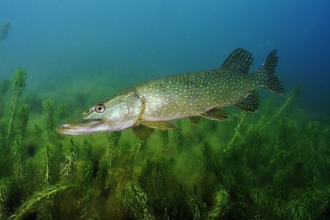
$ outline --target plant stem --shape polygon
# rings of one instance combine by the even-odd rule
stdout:
[[[14,78],[12,86],[12,94],[10,108],[10,116],[8,125],[8,129],[6,139],[6,143],[8,144],[11,135],[13,124],[13,122],[15,118],[17,109],[17,106],[20,100],[20,98],[22,94],[23,88],[26,86],[25,81],[27,77],[27,76],[23,68],[20,68],[15,72],[14,77]]]

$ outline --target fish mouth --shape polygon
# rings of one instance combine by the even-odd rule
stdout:
[[[84,120],[79,120],[79,122],[76,120],[67,122],[62,124],[57,127],[56,131],[62,134],[75,135],[85,134],[95,132],[97,132],[98,129],[97,128],[103,125],[104,125],[104,121],[101,119],[82,119]]]

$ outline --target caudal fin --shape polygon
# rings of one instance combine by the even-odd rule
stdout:
[[[263,84],[262,87],[266,88],[276,93],[276,94],[280,94],[284,93],[284,90],[279,80],[275,74],[275,69],[277,64],[278,58],[276,52],[277,54],[277,50],[273,50],[268,56],[264,64],[258,71],[259,76],[261,76]]]

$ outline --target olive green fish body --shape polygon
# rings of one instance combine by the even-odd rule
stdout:
[[[149,81],[135,87],[135,91],[145,104],[145,108],[144,113],[141,119],[148,121],[157,121],[170,120],[187,117],[196,116],[200,116],[200,114],[216,107],[222,107],[232,105],[236,103],[242,98],[248,95],[250,91],[261,86],[257,81],[255,75],[244,74],[219,68],[214,70],[180,74]]]
[[[144,139],[148,138],[155,128],[163,130],[177,127],[170,120],[189,117],[191,123],[197,125],[201,116],[213,120],[224,120],[228,119],[226,112],[221,108],[231,105],[235,105],[239,108],[245,111],[256,111],[259,104],[259,99],[255,90],[261,87],[266,88],[278,94],[285,92],[275,74],[275,69],[277,62],[276,50],[270,53],[262,67],[256,73],[248,74],[248,71],[253,62],[252,55],[248,52],[242,49],[236,49],[227,59],[221,67],[213,70],[195,72],[179,74],[156,79],[144,82],[124,90],[118,93],[102,103],[92,107],[84,112],[81,116],[58,127],[58,132],[66,134],[82,134],[96,132],[122,130],[128,128],[132,128],[135,135],[140,139]]]

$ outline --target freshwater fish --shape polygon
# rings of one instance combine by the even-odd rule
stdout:
[[[156,128],[162,130],[176,128],[175,124],[170,121],[182,118],[189,118],[191,124],[196,125],[199,123],[201,117],[213,120],[223,121],[229,118],[223,107],[233,105],[245,111],[255,112],[258,108],[259,104],[259,99],[256,89],[261,88],[266,88],[278,94],[282,94],[284,90],[275,73],[275,69],[277,64],[278,59],[276,50],[271,52],[262,66],[257,72],[251,74],[247,74],[253,62],[252,54],[243,49],[239,48],[232,52],[220,68],[209,70],[185,73],[178,74],[146,81],[121,91],[103,102],[89,108],[83,114],[72,120],[62,124],[57,129],[58,132],[63,134],[74,135],[102,132],[116,131],[131,128],[136,137],[142,140],[147,139]]]

